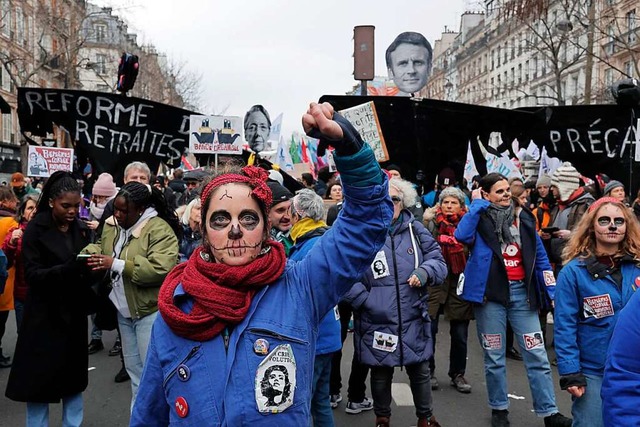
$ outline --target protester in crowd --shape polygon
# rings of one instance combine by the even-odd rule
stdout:
[[[457,187],[457,180],[455,172],[450,167],[444,167],[438,174],[436,182],[436,188],[428,193],[422,196],[422,205],[425,209],[429,207],[434,207],[439,199],[439,195],[441,191],[448,187]],[[466,200],[466,204],[469,205],[469,200]]]
[[[178,261],[178,241],[182,234],[182,228],[173,209],[167,205],[166,200],[158,188],[133,181],[124,185],[118,192],[114,201],[114,215],[105,222],[105,227],[99,241],[86,247],[82,252],[94,254],[86,263],[95,271],[110,274],[112,290],[109,297],[118,311],[117,315],[125,367],[131,379],[132,399],[132,407],[136,399],[150,337],[152,325],[157,315],[157,298],[160,287],[165,277]]]
[[[354,351],[362,363],[371,367],[371,388],[377,427],[388,427],[391,414],[391,385],[395,366],[405,367],[409,376],[419,427],[440,426],[432,414],[432,405],[429,366],[429,360],[433,353],[430,319],[428,311],[428,287],[439,286],[446,278],[447,268],[438,245],[425,228],[406,207],[414,203],[417,195],[412,183],[393,177],[389,182],[389,193],[394,205],[393,221],[383,249],[377,253],[370,267],[343,299],[354,307]]]
[[[340,338],[340,323],[335,306],[324,315],[318,326],[318,335],[315,354],[311,401],[311,414],[314,427],[330,427],[334,426],[332,410],[330,403],[330,383],[331,365],[333,354],[341,348],[342,344]],[[296,196],[290,201],[291,235],[294,244],[290,251],[290,259],[294,261],[301,261],[319,241],[320,237],[324,235],[329,229],[324,221],[325,209],[322,198],[312,189],[298,190]],[[314,287],[326,286],[326,283],[315,283]]]
[[[562,266],[562,252],[569,237],[571,232],[575,227],[594,200],[593,196],[580,186],[580,174],[569,162],[565,162],[556,169],[552,175],[551,182],[551,190],[553,195],[556,200],[556,204],[551,213],[551,227],[558,230],[551,233],[550,246],[550,260],[555,266],[556,276]]]
[[[182,194],[182,196],[178,199],[177,204],[179,206],[185,206],[200,195],[201,191],[202,184],[205,179],[209,178],[209,173],[203,170],[191,170],[193,171],[188,171],[182,176],[186,184],[186,190]]]
[[[325,199],[331,200],[336,203],[330,206],[327,212],[327,223],[330,227],[334,223],[337,217],[343,206],[343,202],[342,187],[341,182],[339,178],[335,178],[327,183],[327,190],[325,194]]]
[[[622,202],[626,202],[626,194],[624,185],[620,182],[615,180],[610,180],[606,185],[604,189],[603,196],[606,197],[612,197]]]
[[[186,262],[192,254],[196,247],[202,243],[201,224],[201,201],[199,197],[192,200],[187,206],[181,217],[181,224],[183,229],[182,238],[179,243],[179,262]]]
[[[33,195],[26,195],[15,216],[15,220],[18,225],[9,229],[5,238],[2,248],[7,258],[9,265],[13,266],[14,271],[13,290],[14,304],[16,323],[18,332],[19,332],[23,317],[28,287],[25,277],[24,264],[24,258],[22,252],[22,238],[27,225],[35,214],[38,198]]]
[[[170,274],[161,289],[160,300],[161,317],[156,319],[139,395],[131,419],[131,426],[162,425],[177,422],[193,426],[206,424],[303,426],[309,424],[313,370],[311,361],[316,351],[316,329],[321,319],[361,275],[384,240],[391,216],[386,180],[372,152],[349,122],[333,111],[330,104],[313,104],[303,118],[305,132],[320,139],[320,148],[329,144],[335,148],[334,156],[349,200],[341,221],[325,234],[302,261],[287,263],[282,245],[269,238],[268,211],[272,201],[264,170],[253,166],[219,175],[207,184],[202,193],[203,244],[186,263],[179,264]]]
[[[421,199],[417,192],[418,190],[418,185],[414,183],[412,184],[416,190],[416,199],[412,205],[407,207],[413,214],[417,221],[422,221],[424,213],[424,210],[421,203]],[[402,171],[400,167],[394,164],[391,164],[386,167],[386,171],[390,176],[390,178],[398,178],[402,179]]]
[[[320,196],[322,197],[326,194],[327,186],[325,182],[319,179],[318,180],[314,179],[310,173],[301,173],[301,179],[304,186],[313,190]]]
[[[269,220],[271,227],[269,231],[271,238],[278,242],[282,243],[285,253],[288,257],[290,249],[293,245],[293,241],[289,234],[292,227],[290,207],[291,203],[290,199],[293,198],[293,194],[285,187],[274,181],[268,181],[267,184],[272,194],[272,204],[269,210]]]
[[[11,310],[14,309],[14,300],[13,293],[15,269],[9,267],[3,293],[0,293],[0,368],[7,368],[11,366],[11,357],[3,354],[1,342],[5,332],[6,324]],[[0,187],[0,242],[4,242],[9,230],[18,225],[15,219],[16,210],[19,200],[10,187]]]
[[[571,426],[571,420],[559,413],[556,404],[550,367],[543,341],[537,310],[547,302],[546,294],[552,300],[555,287],[555,279],[540,239],[535,230],[535,219],[530,212],[513,205],[507,178],[497,173],[489,173],[480,180],[480,188],[473,192],[474,199],[467,214],[462,218],[454,233],[455,239],[469,246],[471,254],[465,269],[465,280],[461,298],[475,304],[474,309],[480,343],[484,352],[485,373],[489,405],[492,410],[492,427],[509,426],[504,337],[507,319],[511,322],[523,354],[533,401],[534,410],[537,415],[544,418],[545,426]]]
[[[173,170],[173,179],[169,180],[168,185],[176,194],[176,198],[179,199],[186,189],[186,183],[183,179],[184,170],[178,168]]]
[[[161,191],[165,197],[168,205],[174,209],[178,207],[178,199],[175,192],[168,186],[166,182],[166,178],[162,175],[158,175],[150,179],[153,185]]]
[[[90,311],[91,280],[85,261],[77,259],[77,255],[90,240],[90,230],[77,218],[81,199],[81,188],[75,179],[67,171],[57,171],[52,174],[45,185],[37,206],[36,213],[25,230],[22,242],[25,277],[29,290],[24,310],[24,315],[17,341],[13,366],[7,384],[6,396],[15,401],[27,402],[27,426],[48,426],[49,404],[63,401],[62,422],[64,426],[80,426],[83,418],[82,392],[86,389],[88,382],[88,356],[86,347],[87,327],[87,315]]]
[[[468,252],[464,245],[457,241],[454,236],[454,232],[459,222],[466,212],[465,196],[462,191],[454,187],[445,188],[440,194],[439,202],[425,222],[426,227],[439,244],[445,261],[447,265],[447,277],[441,286],[432,288],[429,297],[429,312],[431,319],[431,329],[434,353],[430,359],[430,368],[432,389],[438,388],[435,372],[435,349],[440,314],[443,313],[449,321],[450,345],[448,374],[451,380],[451,384],[458,391],[462,393],[471,393],[471,386],[464,377],[466,369],[468,331],[470,320],[474,320],[472,304],[461,299],[457,292],[458,285],[460,280],[465,280],[459,276],[464,272]]]
[[[600,394],[607,350],[618,316],[637,288],[636,280],[640,275],[640,266],[636,263],[640,256],[640,226],[626,205],[617,198],[609,196],[600,199],[591,205],[574,231],[564,251],[565,265],[559,275],[555,298],[556,319],[554,325],[554,337],[561,387],[573,396],[572,413],[574,427],[603,427],[602,406]]]
[[[21,201],[23,197],[29,194],[33,194],[38,195],[38,192],[27,183],[24,175],[19,172],[15,172],[11,177],[11,186],[13,191],[17,198]]]
[[[640,357],[640,327],[640,292],[635,291],[624,309],[620,312],[610,342],[606,360],[600,395],[602,399],[602,408],[604,427],[634,426],[640,425],[640,414],[638,410],[640,403]]]

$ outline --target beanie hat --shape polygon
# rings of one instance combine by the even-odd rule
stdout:
[[[440,185],[444,185],[451,186],[455,185],[456,180],[456,176],[454,171],[450,168],[446,167],[441,170],[438,175],[437,179],[437,183]]]
[[[604,195],[610,195],[610,192],[616,188],[620,187],[624,188],[624,185],[620,182],[616,180],[612,180],[608,182],[604,188],[604,192],[603,190]]]
[[[11,177],[11,186],[14,187],[21,187],[25,185],[25,178],[23,174],[19,172],[15,172]]]
[[[543,186],[550,187],[551,185],[551,178],[549,175],[545,174],[542,174],[538,179],[536,183],[536,188],[539,186]]]
[[[293,198],[293,194],[285,187],[276,182],[272,181],[268,181],[267,184],[271,190],[273,199],[272,202],[271,207],[282,202],[287,201]]]
[[[551,178],[551,185],[557,187],[559,191],[560,201],[564,201],[568,200],[573,192],[579,188],[580,184],[580,174],[570,162],[565,162],[555,170]]]
[[[402,174],[401,168],[398,165],[394,164],[389,164],[385,169],[388,171],[394,170],[397,171],[401,176]]]
[[[439,203],[441,204],[445,198],[449,197],[453,197],[459,200],[461,207],[464,208],[465,206],[465,194],[459,188],[455,187],[447,187],[440,192],[439,199]]]
[[[108,173],[101,173],[93,186],[92,193],[93,195],[111,197],[115,195],[117,191],[112,175]]]

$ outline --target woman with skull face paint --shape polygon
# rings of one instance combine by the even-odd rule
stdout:
[[[587,213],[578,224],[564,250],[563,257],[566,264],[560,273],[556,289],[554,336],[561,387],[573,396],[572,410],[575,427],[598,427],[603,425],[601,390],[606,354],[620,311],[627,303],[640,284],[640,227],[633,214],[621,200],[611,197],[603,197],[591,205]]]
[[[287,261],[281,244],[269,238],[268,212],[272,197],[265,170],[250,166],[216,176],[204,188],[201,196],[203,244],[196,249],[187,262],[179,264],[167,277],[159,296],[160,316],[156,319],[140,389],[131,419],[131,426],[161,425],[218,426],[302,426],[310,423],[311,389],[318,323],[370,264],[383,242],[392,216],[392,205],[388,195],[386,176],[381,170],[370,147],[364,143],[353,126],[329,105],[313,103],[302,119],[306,134],[320,139],[319,154],[328,145],[333,145],[347,200],[341,221],[333,226],[301,261]],[[272,387],[262,387],[262,381],[276,371],[275,366],[281,366],[287,373],[290,387],[273,399],[267,388],[282,387],[277,373],[273,374]]]
[[[130,181],[121,188],[114,200],[114,215],[106,220],[102,234],[97,242],[86,247],[83,252],[93,255],[87,261],[87,265],[95,271],[110,274],[111,291],[109,297],[116,307],[125,367],[131,379],[132,395],[132,406],[136,399],[138,387],[142,373],[153,322],[157,314],[158,293],[161,285],[166,276],[177,263],[179,254],[178,241],[182,234],[182,228],[174,211],[168,205],[161,191],[154,187],[135,181]]]

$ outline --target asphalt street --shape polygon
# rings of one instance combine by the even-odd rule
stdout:
[[[484,380],[482,353],[477,338],[474,321],[470,325],[468,362],[466,378],[473,387],[472,394],[461,394],[450,386],[447,375],[449,343],[448,322],[441,320],[436,357],[436,374],[440,383],[440,389],[433,392],[434,414],[442,426],[490,426],[490,412],[486,403],[487,395]],[[105,332],[103,339],[106,349],[90,356],[89,386],[84,394],[84,427],[99,427],[127,426],[129,421],[130,383],[114,383],[114,377],[120,368],[120,357],[109,357],[108,352],[115,340],[115,332]],[[532,400],[525,371],[522,362],[507,359],[507,367],[510,401],[510,418],[512,427],[525,427],[544,426],[543,420],[536,417],[532,410]],[[392,426],[408,427],[416,425],[415,411],[412,402],[406,372],[397,368],[394,377],[392,415]],[[25,404],[11,401],[4,396],[9,369],[0,369],[0,427],[25,426]],[[375,417],[372,410],[355,415],[345,414],[346,389],[342,389],[344,400],[334,411],[335,426],[361,427],[374,425]],[[2,346],[5,354],[13,355],[16,340],[15,318],[11,312]],[[571,403],[570,396],[559,389],[557,371],[552,367],[558,406],[561,412],[569,416]],[[346,340],[342,366],[343,384],[348,377],[353,348],[351,334]],[[61,425],[61,405],[51,405],[50,418],[52,427]],[[370,395],[367,382],[367,395]]]

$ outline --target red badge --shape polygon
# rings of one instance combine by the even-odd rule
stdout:
[[[174,405],[177,413],[179,417],[184,418],[187,416],[189,409],[187,402],[183,397],[178,397],[176,400]]]
[[[639,287],[640,287],[640,276],[639,276],[635,278],[635,285]]]

